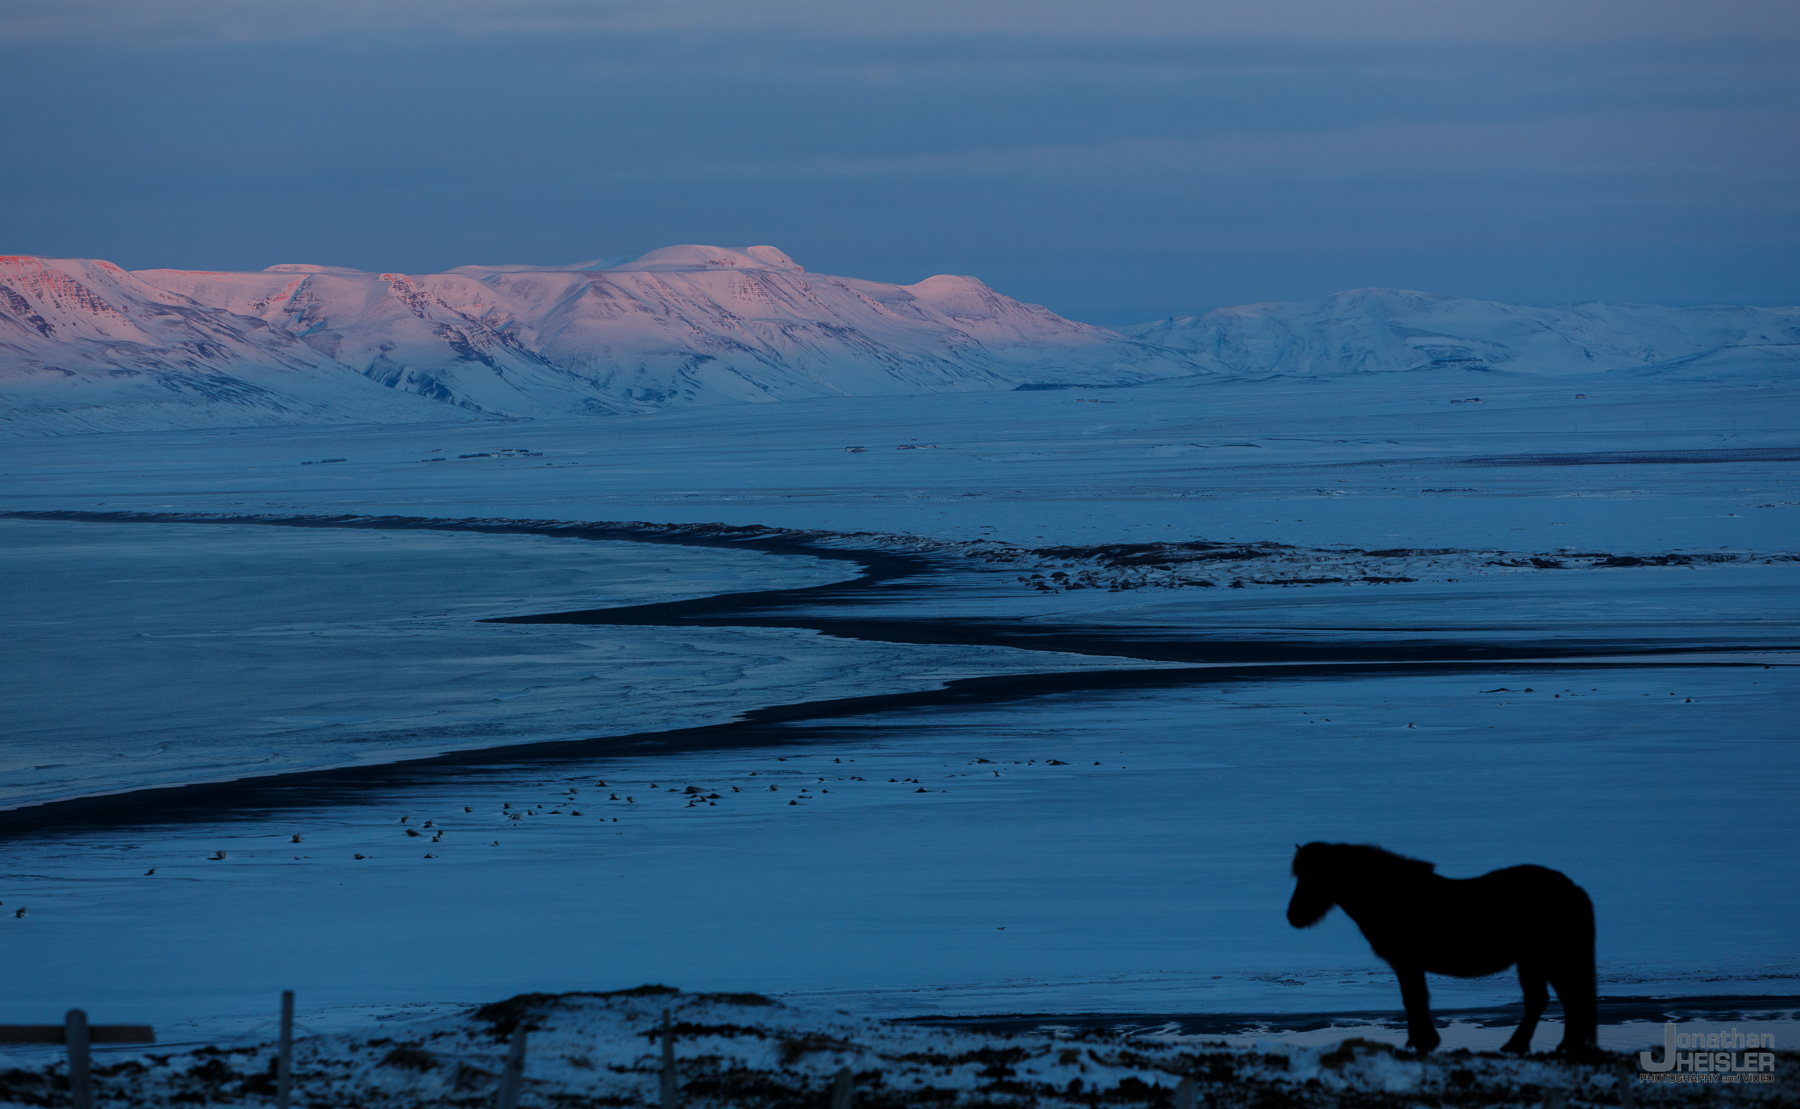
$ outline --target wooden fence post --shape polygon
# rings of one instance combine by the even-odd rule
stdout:
[[[277,1063],[277,1088],[276,1101],[277,1109],[290,1109],[292,1077],[293,1025],[295,998],[294,991],[288,990],[281,994],[281,1005]]]
[[[497,1097],[497,1109],[516,1109],[521,1090],[526,1051],[526,1030],[522,1022],[514,1031],[508,1057],[503,1069]]]
[[[72,1009],[65,1015],[64,1034],[68,1056],[68,1081],[73,1109],[92,1109],[92,1094],[88,1026],[86,1013],[79,1009]]]
[[[1620,1062],[1617,1069],[1619,1092],[1619,1101],[1621,1109],[1635,1109],[1635,1092],[1634,1088],[1635,1074],[1628,1062]]]
[[[1175,1091],[1175,1109],[1196,1109],[1197,1095],[1197,1082],[1191,1077],[1184,1077],[1178,1084]]]
[[[839,1070],[835,1077],[830,1102],[830,1109],[852,1109],[854,1078],[850,1069],[846,1067]]]
[[[679,1095],[670,1012],[666,1009],[663,1015],[661,1040],[662,1052],[661,1087],[661,1109],[679,1109]]]

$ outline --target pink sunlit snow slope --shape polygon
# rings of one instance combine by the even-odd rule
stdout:
[[[0,394],[16,428],[56,431],[315,422],[404,422],[489,417],[542,417],[639,411],[671,406],[766,402],[821,397],[1006,389],[1029,383],[1135,383],[1201,372],[1211,360],[1072,321],[997,293],[973,277],[940,275],[906,286],[808,273],[773,246],[736,249],[689,245],[664,248],[629,260],[562,267],[474,266],[418,277],[311,265],[279,265],[260,272],[124,271],[107,262],[14,256],[0,260]]]

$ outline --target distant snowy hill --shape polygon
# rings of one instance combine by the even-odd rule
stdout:
[[[16,430],[64,431],[296,422],[380,422],[612,413],[672,406],[1013,388],[1023,384],[1129,384],[1208,371],[1211,360],[1066,319],[1001,295],[972,277],[939,275],[909,286],[810,274],[773,246],[734,249],[691,245],[664,248],[629,260],[562,267],[465,266],[448,273],[416,276],[309,265],[279,265],[260,272],[125,271],[103,261],[0,257],[0,421]]]
[[[1221,308],[1201,316],[1181,316],[1120,329],[1145,342],[1216,358],[1236,374],[1314,376],[1453,368],[1561,375],[1620,370],[1690,376],[1780,374],[1800,368],[1800,308],[1706,307],[1685,308],[1587,303],[1550,308],[1519,306],[1403,290],[1365,289],[1339,293],[1319,303],[1270,303]]]

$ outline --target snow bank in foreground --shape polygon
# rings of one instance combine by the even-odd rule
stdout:
[[[1193,1077],[1204,1104],[1311,1105],[1536,1105],[1565,1098],[1588,1104],[1617,1105],[1638,1075],[1628,1056],[1600,1056],[1580,1064],[1543,1056],[1524,1059],[1458,1051],[1420,1058],[1359,1039],[1316,1049],[1264,1042],[1247,1051],[1209,1042],[1166,1043],[1090,1033],[1070,1038],[938,1030],[783,1005],[761,995],[683,993],[660,985],[610,993],[526,994],[442,1019],[300,1040],[296,1046],[295,1100],[304,1105],[491,1105],[514,1029],[527,1029],[523,1106],[660,1105],[663,1019],[670,1019],[682,1105],[751,1107],[826,1104],[835,1075],[846,1068],[854,1077],[854,1104],[862,1106],[1036,1105],[1040,1106],[1171,1105],[1180,1080]],[[96,1068],[97,1104],[266,1103],[274,1092],[272,1049],[265,1045],[138,1057]],[[1793,1104],[1796,1057],[1783,1051],[1767,1083],[1662,1085],[1653,1092],[1657,1104]],[[0,1073],[0,1099],[13,1104],[66,1104],[64,1065]]]

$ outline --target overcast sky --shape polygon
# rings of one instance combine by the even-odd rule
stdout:
[[[964,273],[1078,319],[1118,324],[1248,301],[1310,299],[1355,286],[1396,286],[1526,303],[1596,300],[1800,304],[1800,3],[1636,0],[1296,0],[1091,2],[763,0],[588,3],[521,0],[162,0],[11,0],[0,9],[0,62],[8,76],[0,183],[0,252],[107,258],[129,268],[255,269],[291,261],[426,273],[466,263],[568,262],[687,242],[778,245],[811,270],[911,283],[938,272]]]

